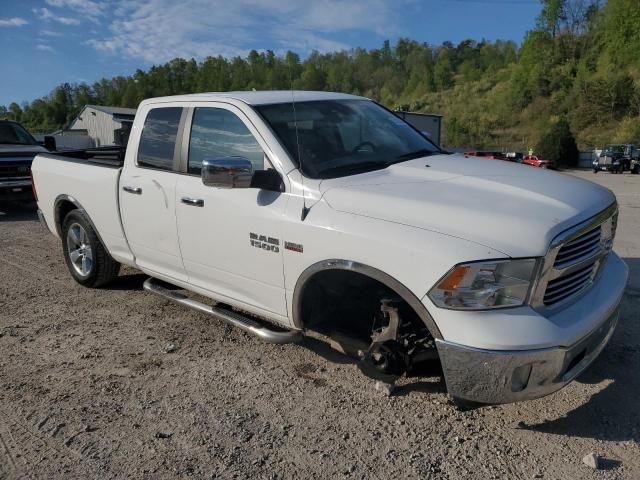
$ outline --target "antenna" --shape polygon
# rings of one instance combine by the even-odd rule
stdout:
[[[301,214],[301,221],[305,220],[308,214],[310,209],[306,205],[306,197],[304,185],[304,175],[302,163],[302,155],[299,137],[297,121],[297,115],[295,103],[295,97],[293,85],[292,72],[291,64],[288,62],[290,81],[290,87],[292,99],[292,106],[294,117],[294,125],[296,137],[296,142],[297,152],[298,156],[299,168],[301,175],[302,194],[303,200],[303,208]]]

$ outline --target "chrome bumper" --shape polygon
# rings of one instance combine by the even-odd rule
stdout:
[[[0,179],[0,189],[16,188],[25,187],[31,187],[31,181],[28,177],[25,179]]]
[[[618,321],[618,307],[603,323],[581,340],[567,348],[562,347],[524,351],[498,351],[477,349],[437,340],[437,345],[449,394],[455,399],[487,404],[500,404],[533,399],[548,395],[564,387],[588,367],[602,351],[612,336]]]

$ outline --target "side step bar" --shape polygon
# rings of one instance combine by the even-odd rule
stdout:
[[[258,337],[267,342],[279,344],[292,343],[298,342],[302,337],[302,332],[294,330],[272,330],[252,319],[244,316],[239,313],[207,305],[189,298],[178,290],[172,290],[165,287],[157,280],[151,277],[143,283],[144,289],[174,302],[215,317]]]

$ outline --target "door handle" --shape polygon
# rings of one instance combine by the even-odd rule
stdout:
[[[142,189],[139,187],[123,186],[122,189],[126,192],[139,195],[142,194]]]
[[[204,200],[202,199],[196,199],[188,197],[182,197],[181,202],[185,204],[190,206],[203,207],[204,205]]]

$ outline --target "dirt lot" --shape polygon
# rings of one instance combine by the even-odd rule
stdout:
[[[632,276],[623,304],[620,325],[609,347],[585,374],[559,393],[540,400],[459,413],[448,403],[443,384],[438,377],[407,378],[399,392],[390,398],[378,393],[352,362],[317,342],[273,347],[205,316],[174,305],[142,291],[143,275],[131,270],[122,271],[119,281],[107,289],[92,291],[77,286],[67,273],[58,242],[41,228],[32,210],[0,207],[0,478],[166,478],[179,477],[212,478],[556,478],[640,479],[640,176],[576,173],[614,189],[622,208],[616,249],[631,266]],[[602,456],[602,470],[593,470],[581,463],[584,455],[592,452]]]

